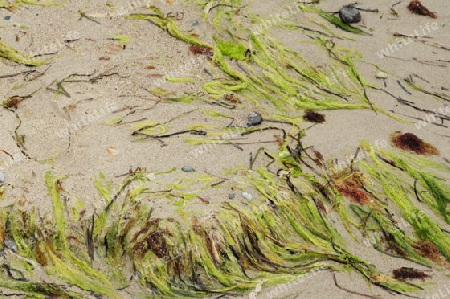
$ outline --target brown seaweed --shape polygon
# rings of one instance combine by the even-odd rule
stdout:
[[[437,18],[437,17],[436,13],[430,11],[429,9],[422,5],[422,3],[418,0],[414,0],[409,3],[408,8],[411,12],[415,13],[420,15],[429,16],[433,18]]]
[[[415,134],[411,133],[406,133],[402,134],[401,132],[397,131],[391,135],[391,141],[392,145],[398,148],[408,151],[413,152],[419,155],[439,155],[439,152],[435,146],[429,143],[424,142],[422,139],[418,138]]]
[[[321,123],[325,122],[325,115],[322,114],[311,110],[306,110],[304,114],[303,119],[305,119],[307,121],[315,123]]]
[[[408,267],[401,267],[392,271],[394,278],[404,281],[408,280],[409,279],[421,279],[423,282],[426,278],[430,278],[432,276],[427,274],[423,271]]]

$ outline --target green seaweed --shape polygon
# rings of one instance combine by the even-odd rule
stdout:
[[[63,6],[65,5],[65,1],[62,3],[57,3],[53,1],[47,0],[41,0],[37,1],[31,0],[17,0],[13,3],[10,3],[10,1],[6,2],[2,0],[0,0],[0,8],[2,8],[13,9],[23,5],[29,5],[48,6]]]
[[[150,21],[173,36],[188,43],[202,46],[210,48],[208,44],[202,41],[198,38],[194,36],[186,34],[180,31],[177,27],[175,20],[172,18],[168,18],[156,7],[150,7],[149,9],[151,13],[147,14],[131,14],[125,18],[132,20],[145,20]]]
[[[331,82],[325,75],[318,72],[318,70],[307,64],[305,59],[298,54],[271,38],[263,35],[256,35],[248,31],[250,45],[246,45],[230,40],[223,40],[217,36],[213,36],[216,44],[211,46],[197,38],[189,35],[178,30],[175,21],[171,18],[166,18],[157,8],[151,8],[152,14],[133,14],[127,18],[135,20],[149,20],[176,38],[193,45],[200,45],[215,50],[211,61],[230,77],[230,79],[213,80],[204,85],[204,90],[208,92],[211,97],[218,99],[232,92],[237,92],[241,93],[255,104],[259,106],[262,98],[266,99],[280,111],[289,111],[295,107],[306,109],[322,110],[327,109],[363,109],[372,107],[363,91],[357,90],[355,95],[363,101],[363,103],[348,103],[346,99],[351,97],[343,93],[350,90]],[[355,69],[351,56],[347,55],[344,59],[338,60],[347,71],[352,73],[353,86],[370,86]],[[243,72],[237,70],[230,65],[232,60],[238,61],[242,64],[240,68]],[[286,66],[295,70],[296,75],[289,71]],[[301,62],[304,66],[297,65],[295,61]],[[317,100],[315,94],[322,99]]]
[[[168,82],[179,83],[194,82],[194,79],[192,78],[177,78],[167,77],[165,78]]]
[[[218,38],[219,37],[214,37],[215,40],[218,48],[222,54],[222,55],[230,58],[231,59],[242,61],[248,61],[249,59],[246,54],[249,51],[246,47],[241,44],[237,44],[231,41],[224,41]]]
[[[132,36],[124,35],[114,35],[110,38],[117,41],[121,44],[124,45],[125,45],[129,44],[131,37]]]
[[[13,61],[17,63],[26,65],[31,66],[37,66],[42,65],[48,62],[48,60],[37,60],[30,56],[22,53],[13,48],[1,40],[0,41],[0,57]]]
[[[204,84],[205,96],[185,94],[179,97],[171,97],[162,89],[152,91],[165,100],[187,103],[200,99],[215,104],[231,92],[261,109],[265,107],[272,117],[292,126],[274,153],[260,147],[254,159],[269,158],[272,166],[265,168],[252,167],[227,170],[220,177],[198,173],[173,181],[157,176],[174,172],[176,168],[150,175],[143,167],[132,171],[120,182],[99,173],[95,183],[97,194],[94,210],[88,210],[63,189],[64,177],[47,172],[45,181],[53,209],[51,215],[39,215],[35,209],[25,209],[15,206],[0,210],[0,245],[8,238],[15,242],[17,251],[0,273],[0,287],[22,291],[29,296],[45,295],[66,298],[85,298],[93,295],[120,298],[127,296],[123,287],[129,284],[129,273],[140,280],[140,289],[129,293],[153,297],[204,297],[220,293],[232,295],[244,293],[261,285],[268,286],[297,279],[316,271],[327,269],[335,271],[355,270],[371,283],[397,293],[408,293],[420,290],[420,286],[394,279],[354,254],[346,241],[345,233],[356,239],[357,232],[375,240],[371,245],[381,252],[433,267],[439,266],[439,260],[417,249],[420,242],[429,242],[440,251],[439,259],[450,261],[450,239],[439,222],[449,223],[448,208],[450,190],[447,183],[450,171],[448,166],[406,153],[375,148],[364,142],[360,145],[369,155],[341,171],[330,170],[323,158],[313,158],[300,142],[305,133],[297,109],[370,109],[386,112],[370,103],[365,88],[376,88],[365,80],[354,62],[362,57],[356,52],[341,48],[321,33],[313,33],[315,46],[329,53],[330,70],[325,70],[309,64],[306,59],[270,36],[254,34],[236,22],[235,26],[227,26],[236,15],[230,8],[237,9],[242,2],[236,0],[223,7],[213,0],[203,7],[215,27],[226,27],[227,38],[219,28],[211,46],[197,37],[178,29],[177,21],[151,6],[149,14],[132,14],[127,19],[150,21],[172,36],[189,44],[207,47],[213,51],[212,62],[226,76]],[[197,199],[214,186],[214,191],[237,190],[250,192],[255,199],[244,201],[237,200],[224,202],[211,217],[200,218]],[[166,132],[167,124],[147,121],[137,124],[136,131],[150,134]],[[345,30],[355,30],[338,23],[335,17],[314,8],[301,6]],[[224,143],[224,139],[209,139],[205,137],[185,139],[190,144]],[[26,282],[9,276],[6,267],[16,267],[25,274]],[[172,208],[176,217],[166,217],[157,210],[160,201],[168,208]],[[55,283],[41,282],[37,269],[43,270]],[[206,116],[230,118],[226,113],[204,110]],[[399,216],[410,225],[410,231],[399,227]],[[8,197],[8,186],[1,186],[0,198]],[[422,213],[416,200],[429,207],[430,211]],[[222,135],[222,127],[207,133],[211,136]],[[210,128],[198,123],[189,129]],[[343,231],[336,228],[336,220],[344,227]],[[245,129],[247,133],[264,127]],[[433,214],[437,215],[441,221],[433,221]],[[352,189],[347,194],[343,185]],[[207,204],[208,200],[202,198],[201,204]],[[154,191],[155,184],[163,188]]]

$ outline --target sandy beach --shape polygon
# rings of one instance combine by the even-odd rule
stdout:
[[[449,260],[445,247],[450,229],[449,197],[432,192],[438,189],[444,194],[450,187],[450,75],[450,1],[422,1],[437,17],[417,15],[408,9],[408,1],[387,0],[358,2],[362,19],[348,32],[328,21],[333,16],[349,1],[319,1],[315,4],[292,1],[182,1],[176,0],[91,2],[78,0],[56,5],[23,5],[6,7],[14,1],[0,1],[0,42],[22,53],[27,61],[18,61],[0,50],[0,94],[3,106],[0,110],[0,175],[0,253],[1,274],[0,298],[25,298],[27,294],[45,298],[149,298],[194,297],[239,298],[450,298]],[[433,153],[423,156],[394,146],[392,136],[395,132],[410,133],[431,146]],[[394,270],[405,266],[427,274],[426,278],[400,280],[402,291],[389,289]],[[113,257],[107,239],[130,244],[142,237],[145,233],[145,247],[134,245]],[[415,246],[420,242],[432,242],[438,257],[423,256]],[[25,283],[53,283],[63,290],[41,293]],[[123,225],[113,238],[101,215]],[[311,122],[303,117],[308,109],[324,115],[325,122]],[[242,232],[244,242],[239,248],[264,254],[256,257],[233,251]],[[356,186],[368,200],[355,201],[348,189]],[[197,273],[183,275],[194,256]],[[297,255],[310,252],[322,256],[311,261]],[[237,224],[236,237],[220,233]],[[78,275],[93,278],[88,283],[70,279]],[[402,236],[399,240],[386,223],[398,228]],[[248,117],[254,113],[263,119],[252,124]],[[325,226],[313,230],[319,214]],[[183,264],[184,269],[171,269],[174,260]],[[355,170],[361,177],[347,183]],[[429,231],[420,228],[430,218]],[[312,212],[295,209],[299,206],[310,207]],[[413,293],[406,289],[406,284],[415,284]],[[191,248],[190,258],[179,253]],[[314,266],[300,273],[308,261]],[[205,252],[193,241],[205,243]],[[265,213],[277,215],[272,223]],[[263,225],[279,227],[279,233]],[[96,219],[105,227],[94,226]],[[389,173],[400,173],[393,180]],[[40,250],[40,240],[47,240]]]

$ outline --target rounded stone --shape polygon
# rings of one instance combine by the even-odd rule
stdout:
[[[359,10],[353,7],[344,7],[339,10],[339,16],[342,21],[343,22],[347,24],[357,23],[361,21],[361,15]]]
[[[8,238],[4,240],[4,246],[9,249],[13,251],[13,252],[17,252],[17,246],[15,240],[11,238]]]
[[[262,122],[263,121],[262,116],[261,114],[254,112],[248,116],[247,126],[253,126],[260,125]]]
[[[180,169],[184,172],[195,172],[195,169],[191,167],[187,166],[185,166]]]
[[[253,197],[250,193],[246,192],[242,192],[242,196],[246,199],[249,200],[253,200]]]

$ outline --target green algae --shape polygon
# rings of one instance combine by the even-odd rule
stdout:
[[[110,38],[112,39],[119,42],[120,44],[125,45],[129,44],[130,42],[131,36],[125,35],[114,35]]]
[[[370,86],[356,70],[352,56],[348,55],[342,57],[334,56],[335,60],[341,66],[335,66],[334,72],[349,73],[348,79],[353,86],[351,89],[342,84],[345,80],[331,78],[329,73],[321,72],[307,63],[305,58],[274,39],[264,35],[257,35],[242,27],[239,27],[243,34],[248,34],[248,42],[237,42],[233,40],[225,40],[217,36],[213,36],[215,43],[214,47],[179,30],[175,21],[171,18],[167,18],[156,8],[151,8],[151,14],[132,14],[128,18],[134,20],[149,20],[174,37],[192,45],[198,45],[213,49],[212,62],[231,78],[229,79],[214,80],[204,84],[204,89],[213,99],[219,99],[232,92],[238,92],[257,106],[261,106],[261,98],[272,104],[280,111],[289,111],[295,107],[305,109],[323,110],[328,109],[362,109],[373,108],[364,91],[364,87]],[[228,18],[221,19],[218,12],[212,23],[217,27],[218,17],[223,22]],[[361,103],[348,103],[349,98],[360,99]],[[227,33],[237,38],[239,33],[228,31]],[[239,70],[235,68],[233,61],[239,61]],[[317,43],[321,43],[320,38]]]
[[[319,269],[342,270],[341,265],[358,271],[372,283],[399,292],[409,292],[420,289],[414,285],[395,280],[348,251],[342,235],[327,218],[318,201],[324,205],[333,204],[335,183],[319,188],[319,183],[323,178],[302,173],[303,161],[292,154],[280,156],[280,163],[293,174],[298,173],[297,178],[290,179],[295,189],[291,189],[284,179],[263,168],[259,168],[239,179],[240,182],[248,182],[260,196],[245,205],[232,202],[227,203],[209,220],[200,222],[196,217],[182,212],[177,220],[152,217],[152,208],[142,204],[148,198],[146,185],[149,181],[145,172],[134,172],[115,188],[103,174],[99,176],[96,185],[104,204],[92,223],[93,230],[92,237],[96,258],[106,269],[119,265],[126,266],[124,261],[129,260],[139,274],[141,283],[162,296],[188,296],[201,297],[213,293],[240,293],[255,288],[262,280],[266,286],[295,279]],[[393,182],[389,174],[399,169],[389,164],[383,165],[372,147],[371,158],[360,162],[361,166],[383,190],[392,202],[400,207],[416,232],[417,236],[408,236],[405,231],[399,230],[386,210],[386,206],[377,201],[365,205],[349,204],[350,217],[358,216],[347,226],[374,232],[382,231],[394,237],[389,241],[403,250],[405,258],[429,265],[434,263],[414,249],[418,238],[434,242],[448,260],[449,240],[427,216],[413,217],[419,212]],[[48,224],[55,228],[54,238],[40,252],[39,261],[46,266],[48,274],[62,279],[65,283],[112,297],[118,297],[119,292],[110,288],[112,276],[118,284],[125,284],[123,273],[111,269],[101,274],[91,268],[86,255],[74,252],[87,252],[67,239],[67,235],[77,236],[83,230],[76,225],[68,225],[64,217],[70,210],[66,210],[59,195],[63,190],[63,177],[54,177],[49,173],[46,177],[49,193],[53,201],[54,224]],[[31,235],[38,233],[43,227],[34,226],[37,217],[22,213],[21,222],[10,218],[8,230],[18,245],[19,253],[29,258],[38,258],[28,244]],[[197,197],[181,181],[170,187],[187,200]],[[7,288],[32,292],[29,285],[18,287],[18,283],[5,284]],[[210,185],[214,178],[200,175],[197,181]],[[395,154],[376,149],[378,154],[388,155],[393,158]],[[248,278],[247,271],[259,273],[255,278]],[[375,246],[385,246],[380,238]],[[292,172],[293,162],[300,168]],[[436,188],[424,182],[424,188]],[[189,280],[190,274],[195,273],[195,280]],[[365,225],[355,225],[357,218]],[[443,192],[439,187],[434,195]],[[341,198],[341,202],[345,208],[345,198]],[[430,161],[429,166],[436,165]],[[428,161],[423,159],[419,163]]]
[[[145,20],[150,21],[155,24],[162,29],[166,31],[171,35],[190,44],[202,46],[210,48],[208,44],[202,41],[198,38],[180,31],[177,27],[175,20],[173,18],[167,17],[156,7],[150,7],[149,9],[151,13],[147,14],[131,14],[125,18],[132,20]]]
[[[66,2],[61,3],[57,3],[53,1],[44,1],[24,0],[16,0],[13,4],[9,1],[7,2],[0,0],[0,8],[13,9],[15,9],[23,5],[28,5],[47,6],[64,6]]]
[[[230,41],[226,41],[222,40],[215,36],[215,40],[218,48],[222,54],[222,55],[230,58],[231,59],[242,61],[248,61],[249,59],[246,53],[248,53],[248,50],[244,45],[240,44]]]
[[[166,77],[165,79],[169,82],[178,83],[182,83],[193,82],[196,81],[192,78],[186,78],[188,77],[182,78],[178,78]]]
[[[31,66],[37,66],[42,65],[48,62],[47,60],[37,60],[30,56],[26,54],[22,53],[18,51],[1,40],[0,41],[0,57],[13,61],[17,63],[26,65]]]

